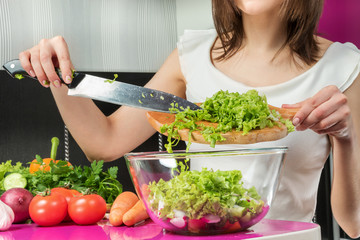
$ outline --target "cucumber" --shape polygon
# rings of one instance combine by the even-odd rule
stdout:
[[[27,184],[27,181],[25,177],[19,173],[12,173],[8,175],[4,178],[3,186],[4,184],[4,189],[7,190],[13,188],[25,188]]]

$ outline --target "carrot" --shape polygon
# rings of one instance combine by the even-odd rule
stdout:
[[[136,204],[139,199],[137,195],[134,193],[129,191],[125,191],[118,195],[113,204],[110,210],[109,221],[111,225],[116,226],[120,226],[123,222],[123,215]]]
[[[131,226],[139,222],[148,218],[149,218],[149,216],[144,205],[143,204],[141,200],[138,200],[136,204],[128,211],[124,214],[123,219],[124,224],[128,226]]]

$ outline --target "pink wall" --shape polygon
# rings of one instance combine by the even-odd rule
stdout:
[[[351,42],[355,44],[360,49],[360,0],[325,0],[324,9],[320,22],[318,32],[324,37],[328,39],[333,41],[344,42]]]

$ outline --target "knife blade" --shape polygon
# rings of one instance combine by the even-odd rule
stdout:
[[[170,108],[176,107],[181,111],[188,107],[193,110],[202,109],[197,105],[177,96],[161,91],[121,82],[95,76],[79,72],[74,72],[73,76],[74,76],[71,84],[67,84],[62,80],[60,70],[56,69],[59,76],[63,83],[67,85],[69,89],[67,95],[83,97],[114,104],[123,105],[154,111],[163,112],[170,112]],[[31,78],[36,79],[28,75],[24,69],[23,69],[19,60],[15,59],[8,62],[3,65],[3,68],[13,77],[25,76]]]

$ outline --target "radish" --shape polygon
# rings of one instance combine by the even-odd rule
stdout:
[[[18,223],[23,222],[28,219],[30,218],[29,213],[29,206],[33,196],[28,190],[21,188],[13,188],[8,190],[3,193],[0,199],[2,201],[12,209],[14,213],[15,217],[13,224],[14,223]]]
[[[219,216],[214,215],[210,214],[205,215],[202,219],[207,223],[217,223],[221,221],[219,220],[221,220]]]
[[[185,219],[183,218],[173,218],[170,220],[170,224],[171,222],[175,227],[180,228],[184,228],[186,225]]]

